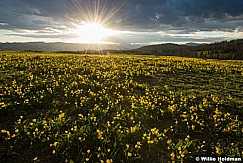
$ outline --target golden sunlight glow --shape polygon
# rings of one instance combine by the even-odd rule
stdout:
[[[78,41],[81,43],[103,43],[105,38],[109,36],[114,34],[114,31],[110,29],[104,28],[101,24],[97,23],[85,23],[83,24],[78,26],[77,29]]]

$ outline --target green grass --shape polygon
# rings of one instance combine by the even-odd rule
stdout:
[[[213,156],[241,157],[243,148],[242,129],[243,66],[242,61],[230,61],[208,60],[174,57],[139,56],[123,55],[102,56],[94,55],[89,56],[79,55],[33,53],[1,52],[7,55],[0,55],[0,122],[1,128],[0,159],[5,162],[21,162],[25,161],[44,162],[110,162],[164,162],[179,161],[193,162],[196,156]],[[40,55],[40,59],[33,57]]]

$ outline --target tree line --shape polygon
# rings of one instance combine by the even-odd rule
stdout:
[[[152,45],[139,48],[139,49],[136,50],[143,52],[147,52],[158,55],[182,56],[185,57],[206,58],[211,59],[222,59],[243,60],[243,39],[239,39],[237,40],[227,41],[217,42],[219,43],[206,44],[190,46],[185,45],[169,44]]]
[[[191,57],[205,58],[216,59],[227,59],[238,60],[242,60],[243,58],[243,39],[237,39],[239,40],[225,41],[219,43],[215,43],[206,45],[199,46],[197,47],[193,47],[190,53],[185,53],[186,56]]]

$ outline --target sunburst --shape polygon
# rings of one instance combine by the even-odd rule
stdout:
[[[127,4],[128,0],[117,1],[103,0],[74,0],[70,1],[75,8],[76,9],[70,10],[72,23],[76,29],[72,29],[74,36],[76,36],[76,40],[75,38],[72,39],[76,42],[81,43],[86,45],[86,51],[97,49],[103,54],[102,49],[108,46],[104,46],[101,44],[109,44],[113,47],[110,49],[119,49],[118,43],[112,40],[113,36],[121,35],[121,31],[114,28],[114,22],[119,22],[120,18],[118,12]]]
[[[101,24],[97,23],[83,23],[85,24],[78,25],[77,28],[76,33],[78,36],[78,41],[81,43],[101,44],[104,43],[104,39],[107,37],[116,33],[115,31],[104,27]]]

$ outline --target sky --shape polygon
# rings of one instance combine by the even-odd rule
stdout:
[[[139,46],[164,43],[174,43],[181,44],[190,42],[199,43],[206,43],[243,38],[243,0],[40,0],[0,0],[0,42],[55,42],[78,43],[89,43],[112,44],[120,46]]]

